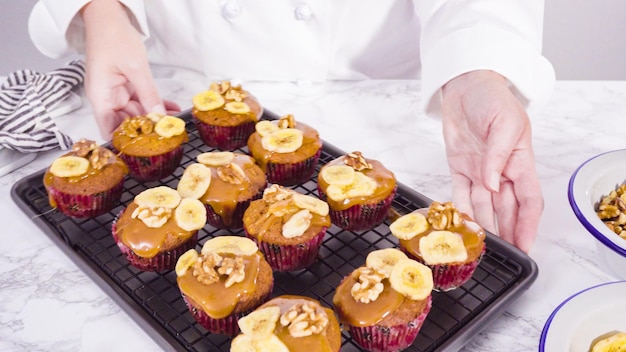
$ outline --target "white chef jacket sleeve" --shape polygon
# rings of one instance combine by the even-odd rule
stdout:
[[[45,55],[54,58],[60,58],[76,53],[84,53],[84,23],[79,13],[80,9],[90,0],[40,0],[35,5],[30,13],[28,25],[30,38],[37,49]],[[133,24],[145,38],[149,35],[143,0],[119,0],[126,8]]]
[[[422,85],[423,109],[432,114],[439,114],[441,98],[441,87],[449,80],[459,75],[470,71],[484,69],[496,71],[506,77],[526,107],[530,105],[545,103],[551,94],[555,83],[554,69],[548,60],[541,55],[543,24],[544,0],[438,0],[426,1],[418,0],[414,2],[422,25],[420,42],[422,70]]]

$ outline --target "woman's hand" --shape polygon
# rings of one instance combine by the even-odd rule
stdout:
[[[458,208],[472,216],[480,225],[526,252],[530,250],[534,242],[543,209],[543,200],[539,178],[536,172],[534,154],[531,142],[531,125],[524,108],[508,86],[505,78],[493,71],[474,71],[459,76],[449,81],[443,88],[442,117],[447,156],[452,178],[453,200]]]
[[[87,97],[91,104],[102,136],[106,139],[110,139],[112,133],[125,117],[140,115],[152,112],[181,111],[177,105],[168,101],[162,102],[153,80],[144,45],[140,34],[133,26],[123,5],[116,0],[93,0],[82,9],[81,13],[85,23],[86,33],[86,69],[85,88]]]

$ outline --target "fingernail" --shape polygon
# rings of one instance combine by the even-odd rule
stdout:
[[[166,114],[166,111],[163,105],[159,104],[160,105],[156,105],[149,111],[152,112],[153,112],[161,114]]]
[[[500,177],[501,176],[495,173],[492,173],[489,178],[488,181],[488,187],[492,189],[492,191],[497,192],[499,192]]]

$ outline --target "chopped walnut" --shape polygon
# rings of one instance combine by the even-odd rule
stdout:
[[[99,170],[103,168],[108,164],[116,162],[117,159],[114,153],[108,149],[98,145],[93,141],[85,139],[81,139],[72,146],[72,151],[74,155],[84,158],[88,159],[90,163],[92,168]]]
[[[281,315],[280,320],[281,325],[287,327],[289,332],[292,337],[303,337],[321,333],[326,327],[329,321],[327,316],[323,309],[312,302],[307,302],[305,303],[299,303],[288,309],[285,313]]]
[[[344,159],[344,163],[352,168],[357,171],[361,171],[365,169],[372,169],[372,165],[367,162],[363,156],[361,152],[357,151],[349,153],[348,153]]]
[[[232,87],[227,91],[225,92],[224,97],[227,99],[232,100],[237,102],[241,102],[245,99],[247,95],[245,91],[242,90],[240,86],[234,86],[236,87]]]
[[[124,120],[122,123],[121,128],[122,133],[130,137],[130,138],[134,138],[142,134],[148,134],[152,132],[154,128],[154,122],[150,118],[143,116],[136,116]]]
[[[351,294],[356,301],[366,304],[376,300],[385,287],[381,281],[384,279],[384,275],[368,267],[361,267],[352,275],[356,275],[356,282],[351,289]]]
[[[106,148],[98,147],[92,151],[90,157],[89,155],[89,160],[92,167],[97,170],[101,170],[103,168],[107,165],[116,162],[116,157],[114,153]]]
[[[98,146],[94,141],[85,139],[81,139],[72,146],[72,150],[76,156],[83,157],[87,157],[88,154],[97,148],[98,148]]]
[[[462,224],[462,219],[460,213],[454,206],[452,202],[438,203],[440,202],[433,202],[429,208],[427,216],[428,221],[434,229],[438,230],[442,230],[451,229],[458,226]]]
[[[278,127],[281,129],[291,128],[295,128],[296,124],[295,117],[291,114],[289,114],[282,117],[278,120]]]
[[[222,95],[224,95],[231,87],[230,81],[223,81],[219,83],[215,82],[211,83],[209,89],[210,90],[217,92]]]
[[[626,238],[626,184],[623,184],[613,190],[606,196],[602,197],[599,203],[596,207],[596,213],[601,220],[606,224],[609,229],[623,238]]]
[[[208,285],[212,284],[219,281],[219,275],[215,268],[215,267],[219,266],[223,259],[222,257],[215,253],[208,253],[200,255],[194,265],[192,274],[203,284]]]
[[[237,256],[233,258],[227,257],[222,260],[221,265],[218,269],[218,273],[221,275],[227,275],[228,277],[225,282],[225,287],[229,287],[236,283],[242,282],[245,277],[245,268],[242,256]]]
[[[219,178],[225,182],[236,185],[242,184],[246,177],[245,173],[238,164],[230,163],[228,165],[217,167],[217,174]]]
[[[158,207],[138,206],[131,215],[132,219],[138,218],[147,226],[151,228],[159,228],[165,224],[172,215],[172,209],[164,207]]]
[[[282,187],[276,184],[274,184],[269,187],[265,189],[263,194],[263,198],[266,202],[273,203],[288,199],[292,196],[293,192],[292,190]]]

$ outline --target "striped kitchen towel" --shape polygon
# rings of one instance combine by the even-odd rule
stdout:
[[[67,98],[73,88],[83,82],[85,74],[85,66],[83,60],[70,61],[66,66],[47,73],[41,73],[26,69],[11,73],[0,87],[0,149],[5,148],[25,153],[43,151],[56,148],[69,149],[72,145],[71,138],[58,129],[48,111],[56,104]]]

